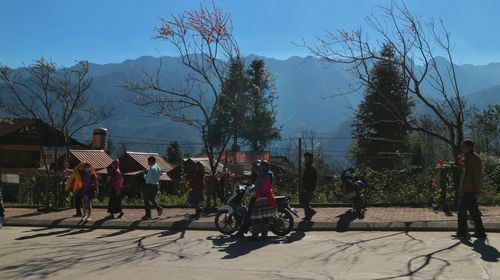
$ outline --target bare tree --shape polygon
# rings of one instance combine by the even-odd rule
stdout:
[[[64,145],[66,149],[66,157],[68,157],[71,137],[83,128],[95,125],[110,117],[112,109],[97,105],[90,101],[89,90],[92,81],[88,78],[89,69],[87,62],[79,62],[77,66],[69,68],[59,68],[56,63],[40,58],[29,66],[13,70],[4,65],[0,65],[0,86],[1,92],[0,109],[12,117],[29,118],[42,121],[50,125],[53,129],[56,145],[62,131]],[[41,150],[44,159],[43,150]]]
[[[303,144],[302,142],[304,152],[309,152],[314,154],[321,153],[321,142],[322,140],[317,131],[315,128],[310,128],[302,127],[301,130],[301,137],[303,140]]]
[[[189,71],[181,88],[162,84],[160,74],[162,65],[161,61],[155,73],[144,73],[144,78],[141,82],[127,81],[123,86],[136,94],[133,101],[145,111],[157,115],[164,116],[174,121],[186,124],[197,129],[201,136],[204,146],[204,151],[208,157],[212,173],[214,174],[230,139],[231,135],[215,135],[214,122],[215,112],[220,100],[221,87],[226,78],[229,67],[228,63],[231,59],[239,56],[239,49],[232,35],[232,22],[229,14],[212,4],[210,8],[203,6],[197,9],[188,10],[178,15],[173,14],[167,19],[161,19],[161,25],[156,28],[156,38],[166,41],[177,53],[182,63]]]
[[[360,89],[367,87],[371,80],[370,69],[373,63],[387,59],[378,52],[385,43],[393,46],[398,58],[395,62],[400,67],[407,85],[407,97],[420,102],[426,107],[433,117],[441,123],[445,130],[434,130],[422,124],[423,116],[413,115],[407,118],[397,117],[412,130],[425,133],[445,143],[449,146],[456,165],[460,166],[457,157],[460,151],[460,145],[464,137],[464,103],[458,83],[452,54],[451,35],[445,27],[442,21],[429,20],[425,21],[410,12],[404,4],[393,2],[389,5],[381,8],[382,14],[370,16],[366,19],[370,32],[376,36],[372,39],[360,28],[353,31],[340,30],[336,32],[329,32],[323,37],[319,38],[317,46],[305,46],[315,55],[333,63],[348,64],[350,73],[358,80]],[[454,183],[457,188],[460,181],[460,168],[455,168],[454,175]],[[446,65],[438,63],[436,56],[445,56],[450,63]],[[438,94],[438,98],[429,94],[429,89]],[[390,107],[392,102],[388,100],[384,105]],[[387,110],[393,112],[398,112],[398,110]]]

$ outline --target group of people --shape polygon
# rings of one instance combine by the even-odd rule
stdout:
[[[81,217],[83,221],[87,221],[91,220],[92,209],[91,200],[97,196],[98,190],[98,177],[95,169],[89,162],[83,162],[75,167],[64,189],[73,191],[74,200],[74,204],[76,211],[74,217]],[[152,156],[148,158],[149,170],[144,173],[145,184],[143,188],[143,197],[145,214],[141,219],[147,220],[152,218],[151,209],[154,208],[157,210],[158,216],[162,215],[163,210],[157,201],[156,196],[158,192],[159,181],[162,172],[160,167],[156,163],[156,158]],[[117,159],[112,162],[111,168],[108,170],[109,180],[109,196],[108,211],[110,219],[121,218],[124,214],[122,206],[122,200],[124,185],[124,178],[120,168],[120,161]]]
[[[485,238],[486,234],[478,207],[477,199],[481,192],[482,182],[482,165],[480,157],[474,151],[474,142],[466,139],[462,144],[462,152],[465,158],[462,182],[459,188],[461,196],[458,212],[458,231],[454,236],[458,238],[468,238],[467,219],[467,211],[475,224],[475,232],[474,237]],[[250,180],[254,186],[255,196],[250,200],[248,213],[236,236],[241,238],[252,226],[252,239],[257,239],[260,234],[262,239],[267,237],[270,218],[276,215],[276,204],[273,192],[273,184],[274,176],[267,161],[256,161],[253,165],[252,174]],[[92,207],[90,200],[96,196],[97,188],[97,177],[96,170],[87,162],[82,162],[74,170],[65,189],[74,191],[76,215],[86,221],[91,220]],[[156,208],[158,216],[162,215],[163,210],[156,199],[162,169],[156,163],[156,158],[152,156],[148,158],[149,170],[144,174],[145,184],[143,188],[143,196],[145,212],[144,220],[152,219],[151,209]],[[302,178],[300,201],[305,213],[304,220],[309,221],[316,214],[316,210],[312,208],[311,204],[317,181],[317,172],[313,166],[314,156],[310,153],[304,154],[305,168]],[[109,218],[122,217],[123,211],[121,203],[124,184],[124,179],[120,170],[119,161],[114,159],[110,173],[110,194],[108,210]],[[196,208],[196,214],[200,215],[202,210],[201,205],[203,198],[203,188],[201,187],[191,190],[189,200],[191,205]],[[3,207],[0,203],[0,218],[3,217]]]

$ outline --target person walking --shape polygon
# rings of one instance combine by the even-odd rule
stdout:
[[[267,239],[269,229],[270,219],[277,214],[276,203],[273,192],[272,183],[273,185],[273,174],[270,169],[269,165],[267,161],[262,161],[259,168],[255,185],[255,202],[252,208],[250,218],[252,222],[252,240],[256,240],[260,233],[263,240]]]
[[[195,171],[190,180],[190,190],[188,196],[188,202],[195,210],[195,218],[200,218],[203,212],[204,193],[205,173],[204,168],[198,165],[194,165],[196,166]]]
[[[316,187],[317,179],[317,173],[316,169],[312,166],[314,159],[313,153],[305,153],[304,155],[305,165],[305,169],[303,174],[302,183],[302,188],[300,198],[300,202],[304,210],[305,215],[304,220],[308,221],[312,219],[312,218],[317,212],[311,207],[310,203],[312,199]]]
[[[141,219],[146,220],[151,219],[151,206],[157,209],[158,216],[162,216],[163,210],[157,201],[156,198],[158,191],[159,180],[162,172],[160,168],[157,164],[155,156],[150,156],[148,159],[148,164],[150,167],[145,176],[144,175],[145,181],[145,185],[143,189],[143,196],[145,211],[145,216]]]
[[[122,193],[124,186],[124,178],[121,172],[118,159],[115,159],[112,163],[112,169],[110,173],[111,177],[111,186],[109,199],[108,210],[109,215],[108,218],[114,219],[116,214],[118,214],[118,218],[121,218],[124,214],[122,208]]]
[[[82,216],[82,220],[90,220],[91,216],[91,209],[90,200],[96,196],[97,188],[97,176],[96,172],[94,168],[90,163],[86,162],[82,162],[75,167],[65,187],[66,190],[70,190],[74,193],[75,203],[75,207],[77,210],[77,214],[74,216]],[[83,216],[81,212],[79,214],[80,206],[83,208]]]
[[[79,171],[83,182],[82,191],[82,199],[83,213],[82,220],[86,221],[90,221],[91,217],[92,209],[91,200],[97,196],[97,177],[95,169],[91,165],[90,163],[84,163],[83,168]]]
[[[461,146],[461,149],[465,159],[463,170],[463,177],[459,188],[459,192],[461,195],[458,212],[458,228],[457,233],[452,237],[463,239],[468,239],[469,237],[467,222],[467,213],[468,211],[475,225],[475,232],[471,237],[480,238],[486,238],[486,235],[478,206],[477,199],[481,193],[483,173],[482,172],[482,163],[481,159],[474,151],[474,142],[471,140],[464,140]]]

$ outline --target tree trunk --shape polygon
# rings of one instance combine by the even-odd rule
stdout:
[[[454,145],[452,149],[454,158],[455,158],[454,163],[455,163],[453,167],[452,176],[455,193],[455,209],[458,209],[460,197],[459,190],[460,185],[461,181],[461,176],[462,168],[460,160],[458,156],[460,153],[460,146],[458,145]]]

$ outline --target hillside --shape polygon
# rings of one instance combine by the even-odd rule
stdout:
[[[271,58],[263,58],[274,77],[279,97],[276,102],[278,113],[278,123],[283,129],[284,137],[297,136],[301,128],[313,128],[320,133],[332,136],[347,136],[350,132],[349,125],[354,111],[361,98],[360,93],[340,94],[349,91],[352,78],[344,69],[342,65],[332,65],[312,57],[292,57],[283,61]],[[90,75],[93,81],[91,91],[92,98],[95,102],[116,106],[116,111],[112,117],[101,125],[109,129],[112,141],[126,143],[129,149],[139,149],[163,152],[168,139],[176,139],[183,143],[184,150],[195,154],[202,147],[196,143],[200,142],[196,131],[186,126],[161,117],[146,114],[130,102],[133,95],[119,86],[126,80],[141,81],[144,72],[153,72],[159,64],[159,58],[146,56],[111,64],[90,64]],[[483,108],[489,104],[500,104],[500,63],[491,63],[487,65],[457,65],[457,72],[460,86],[469,104]],[[186,68],[179,63],[179,57],[163,57],[161,76],[163,85],[170,87],[180,86],[186,74]],[[350,142],[345,140],[333,140],[323,143],[323,147],[328,146],[328,149],[345,150]],[[91,128],[78,134],[78,138],[86,143],[90,140]],[[436,93],[429,87],[424,88],[428,95],[437,98]],[[449,66],[444,58],[438,58],[439,67]],[[244,59],[248,63],[258,56],[250,55]],[[134,146],[132,142],[140,142]]]

